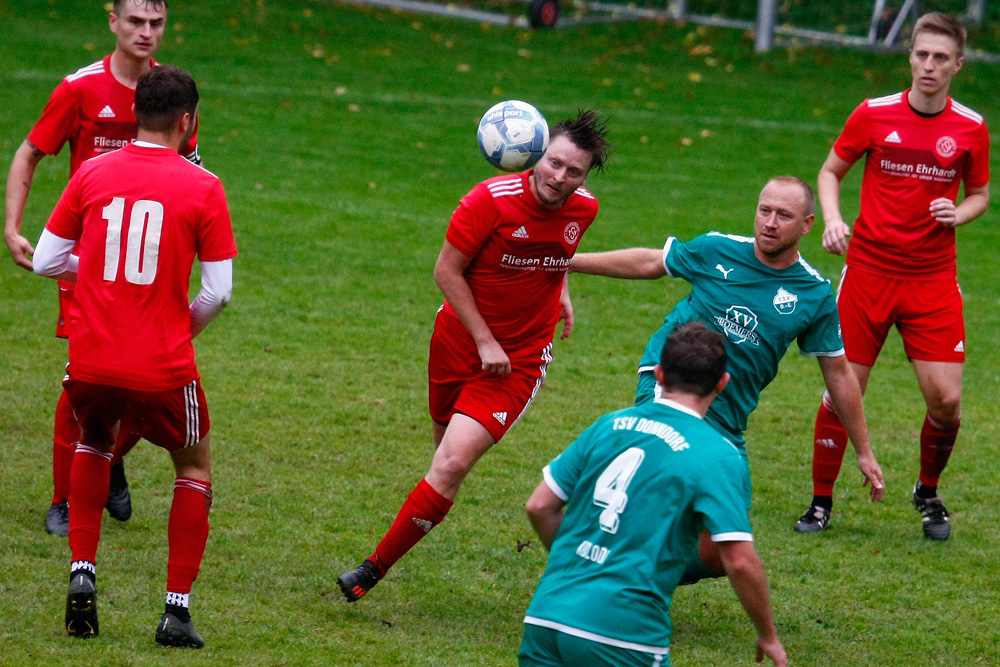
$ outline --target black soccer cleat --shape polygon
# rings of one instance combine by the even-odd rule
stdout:
[[[366,595],[378,582],[381,576],[377,567],[371,560],[366,560],[358,567],[339,576],[337,582],[348,602],[356,602]]]
[[[65,626],[68,635],[85,639],[98,636],[99,632],[96,587],[90,576],[81,573],[73,576],[70,583],[67,596],[65,619]]]
[[[69,525],[68,504],[67,500],[62,502],[51,505],[47,512],[45,520],[45,529],[47,533],[65,537],[68,536]]]
[[[173,614],[165,612],[162,616],[155,632],[155,640],[159,645],[174,647],[202,648],[206,644],[194,628],[192,621],[182,622]]]
[[[106,507],[110,516],[119,521],[126,521],[131,517],[132,511],[131,497],[127,481],[125,476],[123,462],[119,463],[111,467],[109,490]]]
[[[797,522],[794,527],[795,531],[802,533],[814,533],[827,529],[830,521],[831,510],[817,505],[808,508],[801,518]]]
[[[950,536],[950,525],[949,514],[943,505],[943,501],[940,497],[922,498],[917,495],[917,487],[915,485],[913,495],[913,505],[922,515],[924,537],[935,540],[942,541],[947,540]]]

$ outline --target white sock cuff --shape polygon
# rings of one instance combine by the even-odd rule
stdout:
[[[79,560],[77,561],[73,561],[71,565],[71,574],[75,572],[83,570],[88,572],[96,578],[96,565],[91,562],[83,560]]]
[[[168,591],[166,595],[166,605],[173,605],[182,607],[186,609],[189,608],[189,598],[190,594],[185,594],[170,592]]]

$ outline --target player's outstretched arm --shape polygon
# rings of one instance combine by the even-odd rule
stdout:
[[[641,248],[629,248],[619,250],[596,253],[577,253],[572,259],[569,271],[625,279],[656,279],[666,275],[666,269],[663,262],[663,249]]]
[[[21,233],[22,219],[26,203],[37,165],[46,154],[25,139],[14,155],[10,168],[6,185],[4,234],[8,249],[16,264],[29,271],[33,269],[31,257],[35,251],[29,241]]]
[[[840,183],[853,165],[841,159],[832,148],[817,177],[818,197],[825,225],[822,239],[824,248],[830,253],[840,255],[846,252],[851,229],[844,221],[840,209]]]
[[[787,655],[777,635],[773,620],[767,582],[763,566],[751,541],[726,541],[717,543],[722,561],[730,582],[740,601],[757,630],[756,649],[756,661],[760,663],[766,654],[778,667],[785,667],[788,663]]]
[[[533,528],[538,535],[546,550],[550,550],[553,542],[562,522],[564,515],[564,507],[566,503],[551,490],[544,479],[536,488],[526,504],[526,511]]]
[[[189,308],[191,316],[191,332],[193,338],[203,331],[208,325],[225,307],[230,302],[233,284],[232,271],[232,259],[212,262],[201,262],[201,289]]]
[[[840,418],[851,441],[855,448],[859,467],[865,478],[864,485],[870,485],[870,498],[874,501],[880,501],[884,493],[884,482],[881,469],[875,458],[870,443],[864,412],[860,384],[845,355],[834,357],[817,357],[834,408]]]
[[[434,271],[435,280],[447,300],[463,324],[475,340],[484,371],[504,376],[510,375],[511,364],[509,359],[478,310],[475,300],[464,274],[473,258],[464,254],[446,240],[437,260]]]

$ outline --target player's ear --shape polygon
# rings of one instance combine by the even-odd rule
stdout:
[[[724,372],[722,376],[717,384],[715,388],[715,393],[717,394],[721,393],[730,382],[731,376],[729,372]]]
[[[657,383],[662,387],[664,383],[665,378],[663,369],[660,364],[656,364],[653,370]]]
[[[802,235],[808,234],[813,226],[815,219],[815,214],[811,214],[806,216],[804,220],[804,224],[803,228]]]

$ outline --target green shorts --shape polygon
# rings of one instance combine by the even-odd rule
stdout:
[[[519,652],[519,667],[670,667],[669,654],[657,654],[617,647],[567,634],[553,629],[526,623]]]

